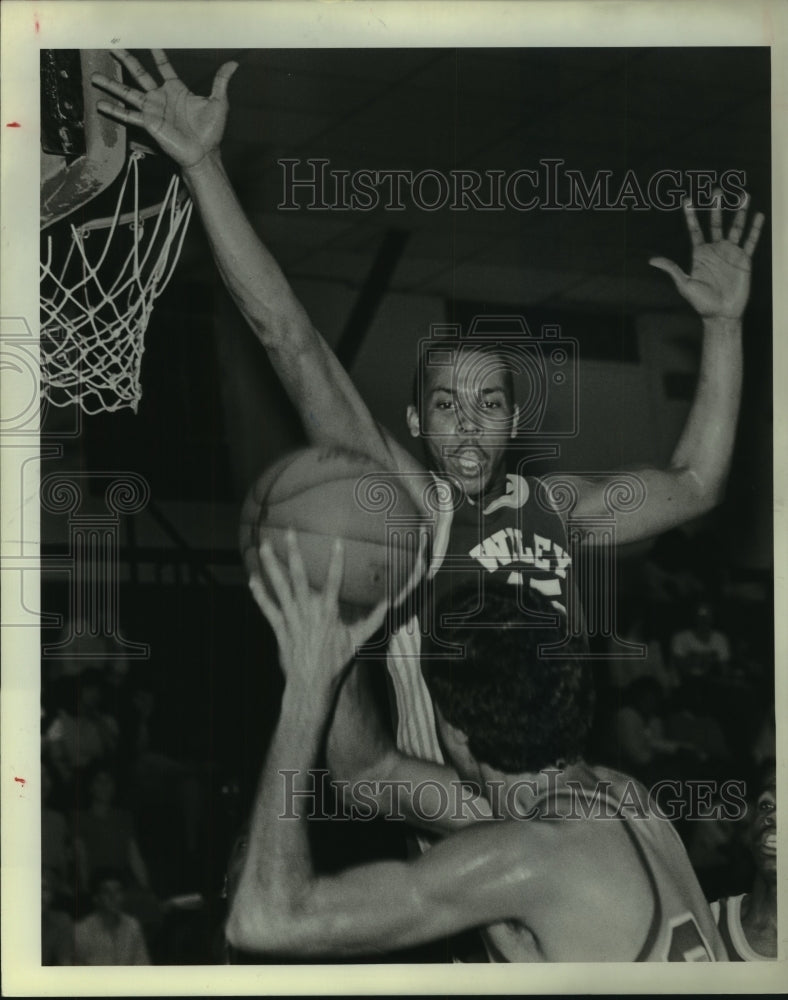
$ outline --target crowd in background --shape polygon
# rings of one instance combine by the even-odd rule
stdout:
[[[206,767],[172,751],[172,734],[190,723],[188,710],[177,716],[160,699],[153,670],[101,654],[101,640],[95,639],[84,657],[42,659],[42,959],[44,963],[109,965],[206,963],[222,961],[221,934],[223,905],[219,883],[205,873],[206,835],[218,837],[217,857],[226,857],[238,815],[228,816],[228,799],[206,775]],[[660,538],[644,560],[631,560],[619,593],[618,636],[606,640],[620,652],[622,640],[639,648],[636,656],[598,660],[596,715],[590,759],[633,775],[650,787],[663,780],[682,781],[676,825],[709,900],[746,890],[754,876],[748,838],[749,820],[720,815],[695,818],[686,796],[692,782],[705,782],[712,790],[704,804],[724,804],[724,782],[739,781],[750,799],[758,767],[775,756],[771,596],[766,581],[733,576],[701,538],[675,532]],[[591,647],[604,651],[605,640],[595,637]]]
[[[42,671],[41,783],[42,807],[42,948],[44,964],[127,965],[168,964],[200,960],[187,938],[196,931],[204,955],[206,900],[200,869],[201,834],[206,820],[206,785],[199,766],[173,758],[163,750],[162,734],[177,722],[158,710],[154,677],[145,667],[129,670],[127,661],[101,656],[102,639],[88,639],[81,645],[91,653],[83,658],[44,660]]]
[[[766,580],[736,577],[722,562],[706,536],[691,537],[678,530],[661,537],[620,593],[624,595],[618,638],[639,647],[641,653],[634,658],[610,657],[598,673],[594,759],[630,774],[651,788],[669,780],[681,782],[681,801],[673,805],[676,826],[685,843],[703,888],[710,899],[745,887],[753,872],[746,823],[735,818],[740,802],[752,798],[762,765],[776,757],[773,673],[772,596]],[[621,641],[608,643],[621,653]]]

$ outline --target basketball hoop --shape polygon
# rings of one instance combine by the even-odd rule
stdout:
[[[128,406],[136,412],[141,395],[140,372],[146,330],[154,302],[168,284],[180,255],[193,205],[177,175],[172,177],[161,202],[149,208],[140,207],[140,165],[147,153],[142,147],[131,147],[114,212],[106,217],[70,225],[59,246],[54,235],[45,234],[40,275],[41,336],[40,341],[42,397],[60,408],[76,402],[87,413],[110,412]]]

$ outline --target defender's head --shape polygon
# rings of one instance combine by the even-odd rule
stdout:
[[[470,625],[453,628],[449,638],[465,647],[462,659],[437,658],[435,645],[426,642],[422,663],[424,675],[438,712],[438,725],[448,753],[462,776],[468,776],[474,764],[486,764],[507,774],[533,773],[562,763],[571,763],[581,758],[592,719],[594,695],[592,679],[587,663],[578,658],[586,648],[580,640],[570,642],[560,658],[539,657],[538,647],[566,639],[563,621],[546,627],[531,616],[530,611],[556,618],[557,611],[539,594],[525,592],[518,601],[514,585],[486,583],[484,598],[484,618],[499,623],[494,626]],[[452,614],[477,612],[478,588],[475,584],[452,594]]]
[[[413,400],[407,411],[407,421],[411,436],[422,438],[432,470],[454,474],[470,497],[480,495],[502,470],[507,443],[516,433],[518,408],[514,400],[514,382],[511,368],[493,344],[488,348],[484,343],[471,343],[460,346],[450,344],[444,349],[421,352],[414,380]]]

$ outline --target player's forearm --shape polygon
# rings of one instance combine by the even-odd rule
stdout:
[[[742,344],[740,319],[705,318],[703,322],[703,351],[696,393],[686,425],[672,457],[671,468],[678,475],[689,474],[688,501],[697,507],[696,514],[704,513],[719,501],[728,472],[735,438],[742,386]]]
[[[218,149],[204,157],[196,166],[184,169],[184,178],[199,210],[218,268],[227,287],[245,318],[263,344],[268,348],[298,350],[303,348],[304,342],[315,335],[308,317],[296,297],[275,259],[266,248],[245,216],[223,167]]]
[[[662,469],[650,468],[640,469],[637,474],[643,490],[643,502],[632,511],[617,517],[617,542],[627,543],[658,534],[704,514],[720,502],[729,468],[735,438],[741,392],[742,376],[741,323],[735,320],[704,318],[703,351],[695,397],[684,429],[667,468]],[[588,485],[581,477],[577,479],[580,498],[575,510],[576,523],[582,528],[582,516],[609,510],[606,489],[616,477]]]
[[[294,795],[291,803],[284,800],[285,789],[306,790],[309,783],[308,771],[314,765],[332,698],[332,692],[289,681],[284,692],[280,716],[265,763],[253,811],[246,856],[225,929],[229,944],[242,950],[278,951],[287,940],[314,875],[307,834],[305,796]],[[284,771],[297,772],[293,784],[284,784]]]
[[[389,443],[339,361],[314,327],[277,263],[246,218],[222,165],[218,151],[214,151],[193,167],[184,171],[185,180],[198,206],[219,271],[242,314],[263,346],[284,388],[298,412],[308,439],[316,445],[340,446],[364,453],[388,466],[394,464]]]

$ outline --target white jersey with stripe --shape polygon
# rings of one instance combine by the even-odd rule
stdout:
[[[719,929],[730,961],[774,961],[768,956],[762,955],[753,949],[746,937],[741,920],[741,907],[745,894],[741,894],[714,901],[711,905],[711,911]]]

